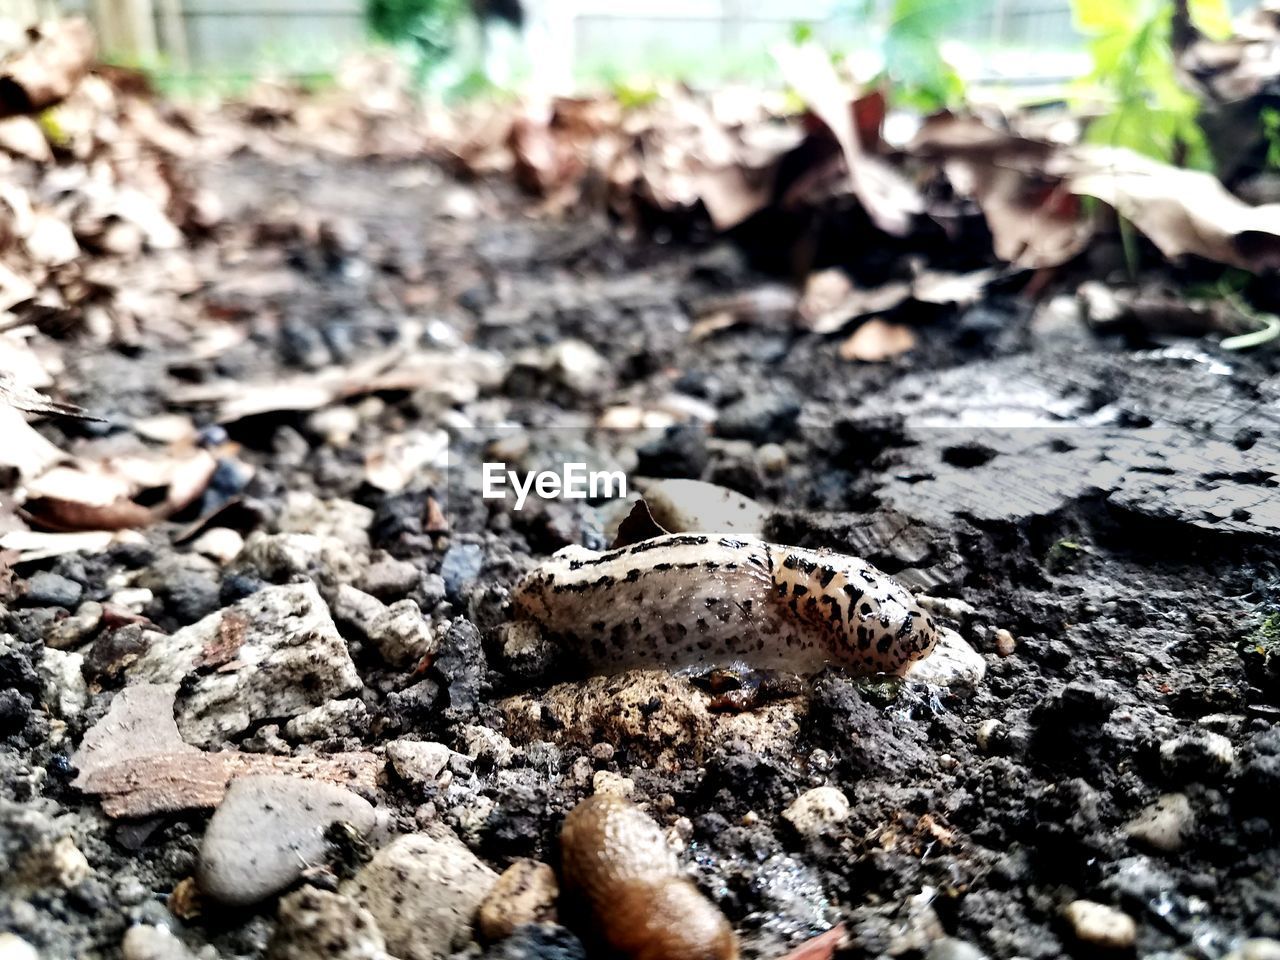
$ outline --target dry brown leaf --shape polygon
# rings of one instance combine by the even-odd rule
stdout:
[[[348,753],[287,757],[231,751],[207,753],[183,742],[173,715],[177,685],[134,684],[117,693],[106,715],[87,732],[73,759],[79,772],[73,786],[87,794],[100,796],[104,812],[112,818],[140,818],[168,812],[212,808],[220,802],[231,781],[241,776],[272,773],[333,782],[371,797],[376,790],[376,778],[383,765],[372,753]]]
[[[1058,156],[1049,168],[1065,176],[1067,188],[1074,194],[1093,197],[1109,205],[1152,241],[1163,255],[1171,259],[1189,254],[1257,273],[1280,267],[1280,203],[1253,207],[1236,198],[1211,174],[1177,168],[1120,148],[1081,146]]]
[[[55,466],[27,483],[23,513],[30,521],[43,528],[56,531],[96,531],[143,527],[174,514],[193,502],[203,493],[217,466],[216,458],[207,450],[196,450],[177,455],[146,457],[138,456],[109,458],[100,462],[81,461],[73,465]]]
[[[852,93],[836,72],[826,52],[817,44],[809,43],[801,45],[782,44],[775,47],[772,52],[787,82],[836,138],[844,155],[853,192],[878,228],[895,236],[904,236],[911,231],[913,215],[923,212],[924,204],[918,191],[898,172],[864,150],[855,125]]]
[[[808,331],[819,334],[833,333],[862,317],[891,310],[909,299],[912,293],[912,285],[905,281],[891,281],[877,288],[867,289],[855,286],[841,270],[825,270],[810,276],[797,315],[801,326]]]
[[[907,150],[915,157],[940,160],[957,194],[973,197],[983,212],[992,235],[996,256],[1018,268],[1037,269],[1063,264],[1081,252],[1093,235],[1092,225],[1084,218],[1079,199],[1061,185],[1061,177],[1045,176],[1044,165],[1059,148],[1053,144],[1036,141],[994,128],[977,116],[942,113],[927,119]]]
[[[847,361],[883,362],[907,352],[916,347],[917,339],[913,329],[904,325],[891,323],[877,318],[872,318],[864,323],[846,340],[839,346],[839,357]]]

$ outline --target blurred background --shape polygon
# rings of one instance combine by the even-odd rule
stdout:
[[[1082,7],[1144,6],[1067,0],[601,0],[55,0],[0,0],[0,9],[12,26],[57,13],[85,13],[97,28],[106,60],[153,71],[171,91],[231,88],[265,74],[306,83],[324,84],[346,56],[376,42],[396,44],[416,67],[423,85],[463,95],[488,88],[534,87],[545,93],[561,94],[637,82],[637,78],[684,80],[699,86],[731,81],[778,82],[768,51],[772,44],[804,34],[844,53],[873,73],[886,59],[909,63],[916,73],[936,72],[932,51],[972,90],[1052,92],[1091,69],[1084,36],[1076,29]]]

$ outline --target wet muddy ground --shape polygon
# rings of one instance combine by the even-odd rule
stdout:
[[[72,784],[74,751],[134,669],[101,631],[70,647],[84,662],[45,663],[46,636],[79,603],[145,585],[144,616],[171,633],[274,583],[314,579],[331,607],[344,580],[387,602],[413,600],[431,622],[440,647],[429,666],[389,662],[351,616],[335,615],[359,673],[358,718],[305,731],[265,707],[200,744],[280,757],[371,751],[383,765],[392,741],[437,741],[453,750],[445,778],[382,771],[370,796],[382,819],[373,834],[303,880],[332,890],[396,834],[450,832],[497,873],[522,856],[556,864],[558,824],[579,799],[601,789],[624,790],[681,839],[697,884],[734,923],[746,956],[772,958],[843,921],[842,957],[1225,956],[1251,938],[1280,938],[1280,497],[1280,372],[1274,356],[1226,356],[1211,344],[1091,330],[1069,310],[1004,294],[969,309],[917,315],[920,349],[887,365],[842,362],[833,339],[795,333],[784,313],[762,309],[708,337],[693,328],[700,313],[771,285],[731,243],[692,247],[623,239],[605,222],[532,218],[506,193],[455,184],[434,167],[307,161],[285,168],[242,157],[208,173],[229,212],[201,296],[213,316],[249,326],[248,340],[205,357],[187,343],[149,343],[130,353],[72,352],[73,399],[115,424],[168,411],[174,391],[223,379],[262,384],[340,364],[351,369],[410,330],[418,348],[451,356],[434,383],[349,400],[342,415],[269,412],[219,427],[210,405],[188,408],[210,443],[226,432],[254,473],[240,492],[240,532],[335,529],[342,548],[307,567],[249,552],[221,564],[199,558],[180,521],[149,530],[146,543],[22,567],[5,617],[0,686],[10,687],[0,721],[0,852],[13,870],[41,841],[68,835],[88,864],[64,884],[32,881],[0,909],[0,922],[50,958],[116,956],[130,924],[168,925],[196,956],[264,957],[277,926],[277,898],[183,910],[171,895],[195,870],[209,811],[110,819]],[[517,512],[482,501],[423,454],[394,493],[370,483],[369,455],[399,437],[428,447],[441,429],[468,464],[499,423],[534,447],[561,445],[645,475],[711,480],[765,503],[771,540],[859,554],[935,599],[934,611],[986,657],[987,675],[973,690],[820,675],[793,695],[741,713],[709,711],[707,694],[683,680],[645,674],[565,687],[503,644],[506,591],[536,562],[567,543],[603,546],[609,517],[574,504]],[[571,936],[547,928],[492,946],[453,942],[457,956],[577,957]],[[331,511],[285,525],[287,499],[300,493],[362,505],[364,529],[345,537]],[[654,412],[654,429],[604,441],[584,428],[608,409]],[[31,591],[25,584],[44,571],[79,585],[75,600]],[[848,811],[792,807],[800,795],[835,786]],[[430,942],[401,933],[400,956],[430,956]],[[46,423],[49,436],[110,431],[110,427]],[[271,956],[376,956],[372,953],[288,953],[278,937]],[[1271,957],[1280,946],[1254,944],[1236,956]]]

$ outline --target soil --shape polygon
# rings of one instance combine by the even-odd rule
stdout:
[[[255,382],[360,359],[409,323],[421,325],[423,344],[491,350],[507,358],[575,337],[606,361],[586,383],[530,367],[454,402],[385,393],[345,448],[322,443],[299,413],[253,417],[225,428],[255,472],[242,497],[252,513],[271,518],[289,490],[353,500],[375,510],[372,545],[446,580],[447,595],[423,606],[453,641],[426,675],[389,667],[355,645],[372,721],[363,732],[319,749],[373,748],[407,734],[464,749],[469,727],[509,733],[516,754],[478,763],[466,787],[433,797],[389,777],[374,799],[401,831],[441,819],[496,871],[522,856],[555,863],[557,826],[602,770],[634,781],[633,799],[685,833],[697,882],[735,924],[748,957],[775,957],[842,920],[850,934],[838,957],[970,956],[964,944],[991,957],[1097,956],[1062,914],[1078,898],[1110,904],[1136,920],[1136,955],[1219,958],[1250,937],[1280,937],[1280,507],[1280,364],[1275,353],[1239,357],[1200,340],[1153,340],[1136,331],[1100,332],[1008,292],[961,311],[916,310],[920,349],[890,364],[851,364],[837,358],[837,339],[800,334],[767,313],[700,340],[689,335],[699,304],[774,284],[729,240],[699,247],[630,238],[603,220],[538,218],[497,185],[457,185],[428,165],[307,160],[288,167],[240,156],[206,172],[229,211],[206,307],[249,323],[251,339],[209,360],[190,360],[188,344],[149,342],[127,353],[68,349],[72,399],[111,421],[166,412],[173,385],[223,376]],[[554,729],[516,731],[497,704],[505,696],[544,697],[552,677],[528,678],[503,659],[496,638],[506,593],[521,572],[566,542],[604,543],[603,522],[586,508],[511,514],[436,476],[389,495],[366,482],[364,452],[405,430],[447,428],[462,460],[475,456],[486,422],[569,429],[614,404],[655,404],[673,396],[713,412],[715,425],[655,431],[639,445],[639,472],[712,480],[770,505],[773,540],[858,553],[947,604],[939,614],[987,657],[987,678],[974,689],[934,690],[824,674],[756,715],[720,716],[693,750],[617,736],[607,746]],[[13,606],[3,625],[22,645],[0,662],[0,684],[30,696],[0,720],[1,844],[19,845],[25,808],[64,824],[93,871],[70,889],[44,888],[0,905],[0,922],[50,957],[117,957],[124,929],[133,922],[170,924],[193,949],[212,944],[220,957],[263,957],[275,922],[275,900],[175,921],[167,898],[193,870],[208,811],[115,822],[70,786],[73,749],[113,696],[101,691],[75,721],[58,721],[38,704],[43,608]],[[122,571],[163,567],[191,549],[176,520],[147,531],[147,544],[21,568],[18,581],[50,569],[103,598]],[[1124,830],[1151,803],[1182,793],[1194,816],[1175,850],[1154,850]],[[806,789],[836,785],[851,803],[849,818],[801,833],[781,813]],[[201,603],[172,590],[147,613],[170,631],[251,589],[225,570],[215,600]],[[482,199],[477,219],[453,219],[444,200],[457,189]],[[423,529],[427,494],[447,503],[448,535]],[[47,422],[40,429],[61,443],[110,426]],[[455,551],[479,547],[479,574],[457,578]],[[238,741],[248,751],[272,741],[259,727]],[[464,642],[464,619],[477,625],[481,643]],[[217,432],[207,408],[195,418]]]

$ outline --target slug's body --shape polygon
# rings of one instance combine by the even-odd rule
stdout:
[[[569,546],[524,577],[512,597],[521,616],[535,621],[564,646],[569,657],[594,674],[653,667],[694,671],[726,666],[813,673],[832,663],[863,673],[899,673],[931,652],[939,639],[936,625],[901,585],[866,562],[853,557],[767,543],[759,539],[711,534],[672,534],[604,553]]]
[[[590,927],[612,954],[632,960],[738,960],[738,942],[724,914],[685,877],[658,824],[629,801],[610,795],[597,795],[581,802],[567,815],[561,831],[561,863],[566,893],[585,909]]]

